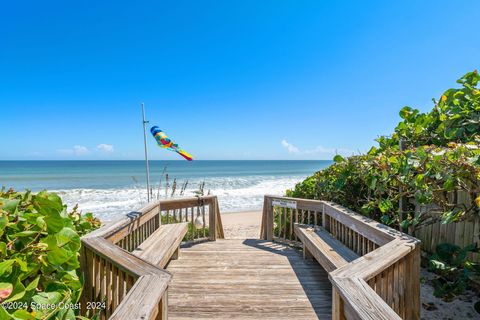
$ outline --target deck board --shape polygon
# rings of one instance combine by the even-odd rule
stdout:
[[[182,247],[179,260],[172,260],[166,269],[174,275],[169,290],[168,313],[170,319],[178,320],[191,319],[331,319],[331,287],[327,274],[317,262],[304,260],[300,251],[280,244],[261,240],[248,239],[246,240],[219,240]]]

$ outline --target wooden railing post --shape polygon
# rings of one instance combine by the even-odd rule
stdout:
[[[260,238],[264,240],[272,241],[273,239],[273,229],[274,227],[273,220],[272,199],[268,196],[264,196],[264,202],[263,207],[261,224],[260,233]]]
[[[158,313],[157,318],[156,320],[167,320],[168,318],[168,289],[167,289],[164,294],[160,302],[160,304]]]
[[[420,319],[420,269],[421,253],[420,246],[417,246],[409,255],[407,262],[406,269],[406,283],[405,294],[406,302],[405,319]]]
[[[344,320],[345,318],[343,303],[343,302],[340,296],[335,288],[332,288],[332,320]]]
[[[92,294],[92,285],[93,287],[92,280],[92,266],[87,264],[87,259],[88,249],[82,244],[80,252],[80,261],[81,269],[83,272],[84,282],[84,286],[81,297],[81,314],[84,315],[86,314],[87,310],[86,308],[87,302],[94,301]]]
[[[215,199],[212,199],[209,203],[209,240],[212,241],[216,241],[217,229],[217,224],[216,226],[217,220],[217,213],[216,211],[217,207],[215,203]]]
[[[266,204],[267,198],[268,197],[264,196],[264,201],[262,209],[262,215],[260,231],[260,239],[266,240]]]
[[[218,198],[216,197],[214,198],[215,204],[215,209],[217,233],[217,239],[225,239],[221,214],[219,207]]]

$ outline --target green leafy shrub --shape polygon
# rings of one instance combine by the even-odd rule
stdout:
[[[398,124],[392,137],[380,139],[380,145],[382,149],[398,145],[399,138],[404,139],[408,147],[413,147],[427,145],[444,146],[451,142],[462,143],[473,142],[480,143],[480,91],[478,85],[480,78],[477,71],[469,72],[456,82],[461,84],[461,88],[454,88],[446,90],[441,96],[438,101],[434,99],[434,107],[429,113],[421,113],[417,110],[409,107],[405,107],[400,111],[400,115],[403,121]]]
[[[468,259],[469,253],[478,253],[479,249],[473,244],[463,248],[449,243],[438,244],[436,248],[436,253],[431,256],[429,260],[429,270],[434,272],[439,276],[433,280],[434,291],[434,295],[448,301],[453,299],[455,296],[463,293],[467,287],[469,281],[476,278],[480,272],[480,265]]]
[[[76,207],[69,213],[58,195],[44,191],[34,194],[29,191],[23,192],[1,189],[0,196],[0,319],[74,319],[79,312],[75,305],[79,300],[82,289],[82,281],[79,271],[79,261],[80,237],[98,227],[101,223],[89,213],[81,215]]]
[[[445,91],[429,113],[422,113],[409,107],[404,108],[399,112],[402,119],[391,136],[378,138],[379,148],[373,147],[367,154],[345,158],[337,155],[334,159],[335,163],[329,167],[316,173],[287,192],[288,196],[328,200],[336,202],[384,223],[407,230],[440,220],[446,223],[460,220],[479,213],[480,203],[480,91],[478,87],[480,76],[475,71],[467,74],[458,81],[463,87]],[[401,197],[414,200],[419,205],[429,206],[435,210],[419,213],[411,202],[407,202],[406,213],[399,217],[399,201]],[[459,192],[468,193],[473,200],[470,205],[459,204],[451,200]],[[404,141],[405,149],[399,150],[400,138]]]

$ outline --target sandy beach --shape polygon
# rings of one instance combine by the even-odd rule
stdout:
[[[224,229],[225,237],[228,239],[237,239],[258,238],[260,233],[260,227],[261,223],[262,211],[258,210],[259,211],[251,211],[228,213],[222,213],[222,221]]]

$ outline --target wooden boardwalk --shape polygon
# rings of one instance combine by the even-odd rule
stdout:
[[[276,243],[254,239],[245,240],[221,240],[196,244],[180,249],[180,259],[171,261],[166,269],[174,275],[168,291],[168,319],[287,319],[291,320],[304,319],[330,319],[332,295],[331,286],[326,271],[315,261],[304,261],[301,251]]]

